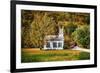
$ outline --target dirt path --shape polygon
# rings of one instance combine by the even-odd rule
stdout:
[[[81,48],[77,46],[71,49],[74,50],[79,50],[85,52],[89,52],[90,54],[90,49]]]

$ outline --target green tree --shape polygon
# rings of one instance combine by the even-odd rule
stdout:
[[[89,50],[90,46],[90,27],[87,25],[83,25],[85,26],[80,26],[82,27],[75,29],[77,30],[73,32],[72,35],[73,39],[77,44],[79,46],[84,48],[88,48]]]

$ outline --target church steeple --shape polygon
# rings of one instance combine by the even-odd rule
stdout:
[[[61,38],[63,38],[63,27],[59,27],[59,32],[58,36]]]

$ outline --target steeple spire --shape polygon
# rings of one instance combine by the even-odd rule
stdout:
[[[62,29],[60,26],[59,28],[59,34],[58,34],[60,38],[63,38],[63,26]]]

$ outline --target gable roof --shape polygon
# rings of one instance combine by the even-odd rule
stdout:
[[[49,35],[45,37],[45,40],[48,41],[62,41],[64,39],[62,38],[57,35]]]

